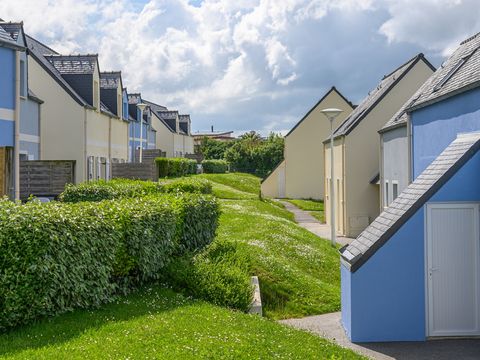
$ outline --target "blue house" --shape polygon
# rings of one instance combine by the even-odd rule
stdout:
[[[29,87],[28,82],[28,64],[27,51],[20,52],[20,57],[19,61],[20,69],[20,140],[19,138],[20,148],[19,155],[21,160],[40,160],[40,105],[44,102],[37,97]],[[26,37],[23,28],[23,23],[0,22],[0,27],[8,33],[11,38],[15,41],[17,45],[23,48],[27,47]]]
[[[143,121],[140,122],[141,112],[137,105],[144,102],[140,93],[128,93],[128,109],[130,125],[129,126],[129,147],[130,161],[134,161],[135,157],[135,151],[141,148],[146,149],[155,148],[155,145],[151,146],[151,139],[153,136],[154,131],[151,126],[151,119],[149,114],[148,107],[144,112]],[[154,140],[152,144],[156,144]],[[140,126],[144,128],[142,130]]]
[[[410,151],[411,183],[356,240],[341,250],[342,323],[350,339],[355,342],[400,341],[424,341],[430,338],[456,336],[480,336],[480,195],[480,70],[480,34],[464,41],[454,53],[426,82],[408,102],[406,113],[410,136]]]
[[[21,64],[20,60],[25,51],[25,47],[18,44],[16,40],[11,35],[0,26],[0,67],[1,71],[0,82],[0,196],[19,197],[18,175],[19,145],[19,141],[15,139],[16,128],[20,122],[20,96],[22,88],[22,81],[25,75],[25,68],[23,68],[23,78]],[[21,79],[16,78],[18,73]],[[17,151],[15,151],[15,145],[17,145]]]

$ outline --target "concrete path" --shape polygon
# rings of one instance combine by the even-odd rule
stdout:
[[[297,328],[307,330],[331,340],[339,345],[353,350],[358,353],[373,359],[392,359],[425,360],[429,359],[442,360],[461,360],[480,359],[480,339],[461,339],[433,340],[425,342],[401,342],[379,343],[360,343],[354,344],[349,341],[340,322],[341,312],[334,313],[297,319],[282,320],[281,323]]]
[[[313,233],[318,236],[322,238],[330,240],[331,238],[331,233],[330,226],[321,223],[308,212],[300,209],[294,205],[287,201],[279,200],[285,207],[289,211],[294,214],[295,220],[299,225]],[[343,246],[351,243],[355,239],[337,236],[337,242]]]

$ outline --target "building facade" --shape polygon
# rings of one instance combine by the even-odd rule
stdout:
[[[325,193],[325,168],[322,141],[330,135],[330,122],[320,111],[327,108],[337,108],[344,111],[334,120],[334,129],[338,127],[350,114],[354,107],[336,88],[332,87],[307,113],[290,131],[285,138],[284,160],[267,178],[262,181],[261,190],[263,196],[279,198],[298,198],[323,200]]]
[[[480,65],[480,36],[477,35],[463,42],[453,54],[424,84],[406,104],[407,122],[411,147],[409,164],[412,181],[367,229],[347,247],[343,249],[341,257],[342,323],[350,339],[355,342],[382,341],[423,341],[436,337],[480,336],[480,191],[478,169],[480,165],[480,109],[477,101],[480,81],[480,75],[477,70]]]
[[[431,74],[433,66],[426,60],[423,54],[419,54],[383,78],[376,88],[372,90],[369,94],[341,125],[335,130],[334,137],[334,179],[333,183],[335,198],[336,220],[337,232],[341,235],[352,237],[358,236],[379,214],[379,188],[378,184],[380,156],[380,141],[378,132],[385,124],[420,87]],[[331,181],[329,171],[326,171],[325,188],[325,213],[327,224],[331,222],[329,193]],[[330,169],[330,142],[327,138],[324,143],[325,169]]]

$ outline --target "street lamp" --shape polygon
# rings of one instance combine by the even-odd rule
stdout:
[[[139,108],[141,112],[140,123],[140,148],[139,159],[139,163],[142,163],[143,151],[143,117],[144,111],[147,106],[147,104],[143,103],[138,103],[137,106],[138,110]]]
[[[336,240],[335,217],[335,206],[334,183],[334,139],[333,135],[334,131],[333,125],[335,118],[344,111],[339,109],[333,108],[329,108],[320,111],[330,120],[331,131],[330,138],[330,204],[331,236],[331,242],[332,246],[336,246]]]

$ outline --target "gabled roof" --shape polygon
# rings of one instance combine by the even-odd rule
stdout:
[[[98,54],[76,55],[58,55],[54,54],[52,55],[45,55],[45,57],[55,68],[59,73],[63,75],[72,74],[80,75],[87,74],[93,74],[98,63]]]
[[[409,107],[408,111],[420,108],[457,94],[480,86],[480,33],[464,40],[455,51],[427,81],[418,96]]]
[[[424,61],[426,65],[435,70],[428,60],[425,59],[424,55],[420,53],[399,67],[389,74],[384,76],[383,78],[376,88],[369,92],[369,94],[355,109],[335,131],[334,136],[336,137],[348,135],[380,102],[397,84],[419,61]]]
[[[330,90],[326,93],[324,95],[321,99],[317,101],[317,102],[303,117],[286,135],[285,137],[289,136],[310,114],[313,110],[319,106],[325,99],[325,98],[333,92],[335,92],[346,102],[350,105],[353,110],[356,107],[337,90],[335,86],[332,86]]]
[[[172,133],[176,133],[176,129],[175,122],[171,121],[165,119],[159,115],[159,112],[168,111],[168,109],[164,106],[162,106],[147,100],[143,100],[145,104],[149,106],[151,111],[157,119],[159,119]]]
[[[109,116],[118,118],[118,116],[113,113],[108,107],[109,106],[105,105],[101,100],[100,103],[100,111],[105,114]]]
[[[348,246],[342,249],[342,259],[350,266],[350,270],[354,272],[391,238],[418,210],[470,159],[480,150],[480,133],[460,134],[419,176],[416,180],[405,189],[390,205]]]
[[[109,72],[101,72],[100,75],[100,87],[103,89],[116,89],[120,86],[122,86],[122,84],[121,71],[113,71]]]
[[[43,44],[37,40],[27,35],[26,36],[27,46],[29,55],[33,57],[40,65],[76,102],[82,106],[87,107],[93,109],[93,107],[86,102],[68,83],[62,76],[58,70],[47,60],[46,56],[57,54],[54,50]]]
[[[172,119],[176,120],[176,119],[179,115],[178,116],[178,111],[174,110],[159,110],[161,111],[157,111],[160,116],[164,119]]]

